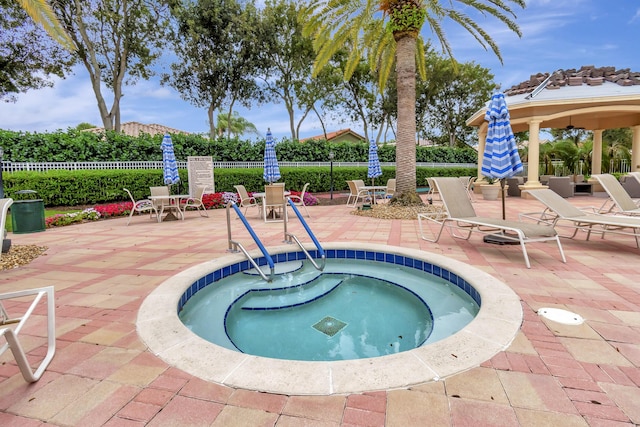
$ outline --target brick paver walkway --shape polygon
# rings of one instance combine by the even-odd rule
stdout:
[[[0,359],[0,426],[150,426],[283,426],[499,426],[614,426],[640,424],[640,253],[631,237],[562,240],[568,261],[563,265],[551,243],[530,244],[531,270],[525,267],[519,247],[484,245],[478,235],[465,242],[445,235],[437,245],[419,239],[417,221],[375,219],[350,215],[351,208],[344,206],[311,206],[309,223],[320,241],[354,241],[386,244],[443,254],[482,269],[508,284],[521,297],[525,323],[510,347],[476,368],[442,380],[402,389],[350,395],[314,396],[285,396],[234,389],[193,377],[165,363],[146,350],[135,329],[137,310],[144,298],[162,281],[187,267],[227,254],[226,211],[210,211],[210,219],[188,211],[186,221],[155,223],[145,216],[135,217],[127,228],[125,218],[50,229],[42,233],[10,235],[14,245],[33,244],[49,246],[45,254],[29,265],[0,273],[0,292],[54,285],[56,293],[57,355],[38,383],[26,384],[8,351]],[[579,326],[568,326],[541,319],[536,313],[540,307],[560,307],[582,315],[587,321]],[[35,316],[34,326],[21,337],[33,360],[44,355],[42,333],[43,317]],[[251,213],[249,221],[267,245],[282,245],[283,224],[266,224]],[[516,220],[518,212],[540,210],[536,201],[507,198],[508,217]],[[474,203],[479,214],[500,217],[500,201],[479,200]],[[252,241],[237,220],[233,219],[234,237],[253,249]],[[568,199],[578,206],[600,205],[602,199],[584,196]],[[290,221],[289,230],[303,237],[298,220]]]

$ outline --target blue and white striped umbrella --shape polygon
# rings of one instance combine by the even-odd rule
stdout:
[[[498,93],[493,95],[486,112],[484,120],[489,121],[481,171],[484,176],[500,179],[501,188],[502,210],[502,220],[506,219],[505,207],[504,184],[505,186],[504,178],[515,176],[523,170],[523,166],[518,151],[510,123],[510,116],[503,93]]]
[[[170,185],[178,183],[180,179],[178,172],[177,162],[175,157],[173,145],[172,140],[169,134],[165,134],[162,142],[161,147],[163,155],[163,177],[165,185]]]
[[[499,179],[515,176],[523,170],[523,166],[521,162],[516,144],[514,135],[511,128],[509,113],[503,93],[498,93],[493,95],[486,112],[485,116],[485,120],[489,122],[486,139],[486,143],[481,170],[483,175]]]
[[[380,164],[377,151],[377,145],[373,139],[371,138],[369,148],[368,171],[368,178],[373,179],[382,175]]]
[[[263,176],[264,180],[270,183],[270,184],[280,179],[281,177],[275,150],[275,142],[273,139],[270,129],[268,129],[266,136],[264,158],[264,171]]]

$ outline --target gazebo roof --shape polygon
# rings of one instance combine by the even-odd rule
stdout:
[[[578,70],[559,70],[553,73],[532,75],[530,79],[505,91],[505,97],[510,113],[512,128],[514,132],[529,130],[529,120],[540,120],[540,128],[565,128],[569,126],[592,130],[628,127],[640,125],[640,72],[633,72],[628,69],[617,70],[613,67],[601,67],[585,66]],[[465,122],[470,126],[484,127],[487,123],[484,119],[486,105]]]

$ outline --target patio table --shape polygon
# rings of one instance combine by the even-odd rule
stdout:
[[[382,186],[378,186],[374,185],[372,186],[365,186],[358,188],[361,190],[365,190],[369,193],[372,200],[375,205],[376,201],[376,194],[384,193],[383,194],[380,198],[383,198],[385,193],[386,193],[387,186],[386,185]]]
[[[185,199],[191,197],[188,195],[165,195],[161,196],[149,196],[148,199],[160,202],[160,208],[158,214],[158,222],[161,222],[165,220],[175,220],[179,219],[184,220],[184,214],[180,207],[180,200]],[[163,219],[162,215],[166,209],[168,211],[167,215]],[[173,212],[176,212],[178,216],[176,217]]]

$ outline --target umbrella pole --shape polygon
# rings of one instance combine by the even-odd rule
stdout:
[[[503,179],[500,179],[501,190],[502,210],[502,219],[505,220],[506,220],[505,204],[505,196],[504,192],[505,188],[505,178],[501,178]]]

